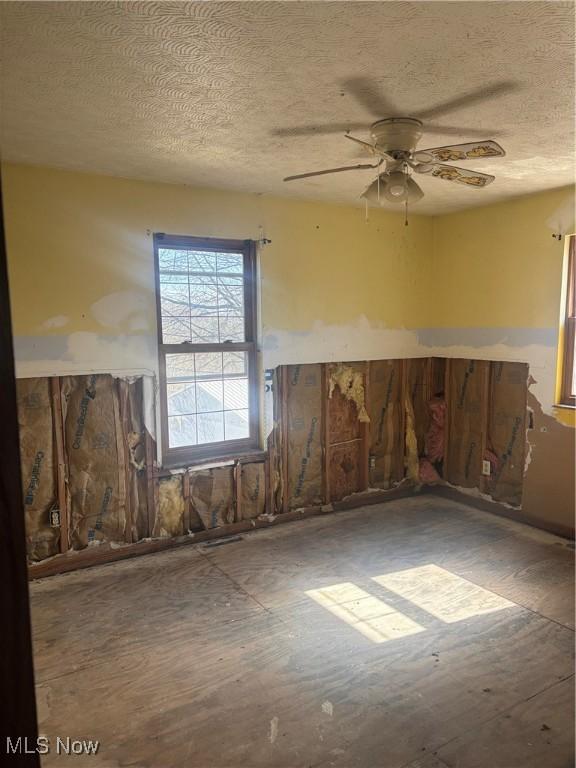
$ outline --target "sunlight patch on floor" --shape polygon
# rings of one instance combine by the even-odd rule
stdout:
[[[371,595],[352,583],[345,582],[318,589],[306,591],[306,595],[376,644],[422,632],[425,628],[381,600]]]
[[[375,582],[407,600],[444,622],[451,623],[516,606],[515,604],[434,564],[423,566],[372,577]]]

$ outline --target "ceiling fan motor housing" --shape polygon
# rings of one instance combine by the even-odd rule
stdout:
[[[381,150],[392,154],[399,153],[404,153],[409,154],[413,152],[422,136],[423,126],[422,122],[414,118],[397,117],[380,120],[372,124],[370,128],[371,136],[377,148]]]

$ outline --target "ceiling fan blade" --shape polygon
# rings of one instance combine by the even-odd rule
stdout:
[[[494,181],[495,177],[484,173],[442,164],[433,165],[429,174],[434,177],[449,181],[460,183],[477,188],[481,188],[486,186]]]
[[[473,159],[482,159],[492,157],[502,157],[506,154],[503,148],[499,144],[492,140],[486,140],[481,142],[475,142],[444,146],[421,150],[416,151],[413,156],[415,161],[419,163],[458,161]]]
[[[382,157],[396,163],[396,161],[394,157],[379,149],[373,145],[369,143],[352,136],[346,133],[344,137],[356,143],[361,146],[371,154]]]
[[[450,136],[467,137],[476,137],[480,138],[486,135],[498,136],[502,134],[501,131],[470,128],[439,125],[426,122],[424,129],[426,134],[434,134]]]
[[[351,130],[366,130],[367,126],[366,122],[360,123],[349,122],[351,123],[337,123],[313,125],[307,125],[283,128],[273,130],[272,134],[280,137],[303,136],[320,135],[325,134],[325,135],[341,133],[345,133]]]
[[[283,179],[284,182],[288,181],[305,178],[335,173],[352,170],[367,169],[373,169],[378,167],[378,164],[358,164],[353,166],[339,167],[315,172],[311,172],[290,176]]]
[[[462,108],[474,105],[496,97],[515,92],[521,87],[516,81],[503,81],[498,83],[494,83],[467,94],[451,99],[428,109],[423,110],[413,115],[421,120],[425,120],[438,117]]]
[[[381,91],[376,84],[376,83],[365,77],[354,77],[343,81],[342,87],[348,90],[356,99],[374,118],[379,119],[397,115],[398,111],[391,103],[387,102]]]

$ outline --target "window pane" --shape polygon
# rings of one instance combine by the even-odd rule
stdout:
[[[199,250],[159,248],[158,252],[159,264],[160,298],[162,321],[162,343],[180,343],[187,341],[194,343],[220,343],[226,341],[245,342],[244,299],[244,256],[240,253],[217,253]],[[167,318],[191,319],[191,329],[181,326],[177,329]]]
[[[160,284],[177,283],[181,283],[188,284],[188,275],[187,271],[182,273],[170,272],[160,272]]]
[[[194,251],[188,251],[188,270],[191,272],[212,273],[216,273],[216,254],[212,252]]]
[[[191,340],[190,318],[184,317],[180,317],[162,316],[162,332],[164,342],[168,344],[179,343]]]
[[[175,381],[194,381],[195,377],[194,364],[194,355],[188,354],[170,354],[166,356],[166,377],[168,383]]]
[[[168,415],[189,414],[194,414],[196,411],[196,390],[195,383],[189,383],[167,384]]]
[[[249,413],[247,409],[245,410],[233,410],[224,412],[225,424],[225,439],[228,440],[249,438]]]
[[[223,370],[226,377],[231,376],[235,378],[241,376],[247,376],[248,370],[248,365],[247,354],[244,352],[224,352],[222,356],[223,358]]]
[[[243,287],[229,286],[218,284],[218,314],[225,317],[230,316],[243,316],[244,312],[244,294]]]
[[[220,330],[220,341],[222,342],[226,341],[241,342],[245,340],[245,326],[244,317],[222,317],[219,322]]]
[[[210,412],[223,410],[223,381],[221,379],[210,381],[197,381],[196,385],[197,407],[198,412]]]
[[[163,284],[160,287],[162,315],[179,316],[190,316],[190,311],[189,288],[188,284],[176,283]]]
[[[160,248],[158,252],[160,270],[165,270],[188,271],[188,260],[186,251],[179,249],[170,249]]]
[[[241,409],[248,409],[248,380],[244,378],[242,379],[226,379],[224,382],[224,409],[228,410]]]
[[[248,361],[247,352],[210,352],[203,353],[166,354],[166,380],[169,429],[169,448],[229,440],[244,439],[250,437]]]
[[[201,284],[191,283],[189,287],[190,297],[190,314],[194,316],[206,315],[213,316],[217,316],[219,311],[218,308],[218,293],[216,284]]]
[[[243,276],[239,275],[229,276],[231,275],[223,275],[219,274],[217,278],[218,283],[223,286],[230,286],[243,287]]]
[[[198,428],[198,443],[206,443],[224,441],[224,434],[223,411],[219,412],[205,413],[198,414],[197,418]]]
[[[192,446],[197,444],[196,427],[196,416],[192,415],[184,416],[168,416],[169,440],[170,447],[175,447]]]
[[[207,378],[211,379],[216,378],[222,378],[222,353],[218,352],[210,352],[206,353],[199,353],[195,354],[196,364],[196,374],[198,378]]]
[[[192,343],[219,343],[219,329],[218,331],[219,322],[218,317],[190,317],[190,333],[189,338]]]
[[[230,440],[250,438],[250,409],[251,397],[248,366],[249,354],[244,351],[231,351],[224,342],[239,343],[246,341],[245,294],[247,290],[245,266],[250,261],[243,252],[221,250],[204,250],[200,240],[180,238],[176,247],[157,247],[161,338],[161,344],[182,345],[177,353],[167,353],[165,346],[162,352],[166,373],[165,387],[168,448],[205,445]],[[221,351],[200,352],[193,345],[210,344]],[[190,247],[194,242],[199,242],[199,248]]]
[[[218,253],[217,257],[218,273],[243,273],[243,254],[225,253]]]

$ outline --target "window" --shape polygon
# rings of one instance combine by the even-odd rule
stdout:
[[[157,290],[162,437],[164,462],[169,464],[184,463],[189,460],[229,455],[258,447],[258,398],[256,369],[255,276],[255,245],[253,241],[218,240],[156,234],[154,238]]]
[[[566,299],[566,306],[564,328],[563,360],[562,369],[561,404],[576,406],[576,357],[575,353],[576,339],[576,236],[572,235],[569,239],[568,252]]]

